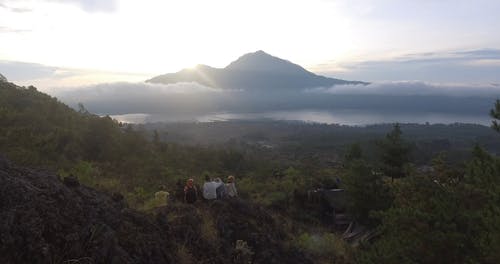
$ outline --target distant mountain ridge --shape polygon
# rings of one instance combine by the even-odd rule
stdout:
[[[358,81],[349,81],[321,76],[308,71],[302,67],[289,61],[277,58],[260,50],[256,52],[246,54],[234,61],[224,68],[215,68],[205,65],[199,65],[192,69],[184,69],[175,73],[170,73],[154,77],[146,82],[167,84],[183,82],[196,82],[213,88],[230,89],[259,90],[294,90],[318,87],[328,87],[336,85],[348,85],[367,84],[369,83]]]

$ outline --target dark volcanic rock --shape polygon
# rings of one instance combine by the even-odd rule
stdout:
[[[174,263],[172,245],[168,240],[167,226],[155,222],[154,218],[124,207],[123,202],[108,195],[75,183],[73,179],[63,183],[54,175],[13,167],[6,161],[0,158],[0,263],[161,263]]]
[[[63,179],[63,182],[66,186],[71,187],[76,187],[80,186],[80,184],[77,178],[73,176],[68,176]]]

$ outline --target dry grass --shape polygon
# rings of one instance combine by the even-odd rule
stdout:
[[[197,262],[195,260],[188,248],[184,246],[179,246],[177,249],[176,253],[177,261],[178,264],[193,264]]]
[[[200,235],[202,239],[212,244],[213,245],[219,245],[220,243],[219,238],[219,234],[215,224],[214,218],[210,213],[210,212],[203,210],[199,210],[199,212],[202,216],[203,222],[201,223],[200,230],[201,234]]]

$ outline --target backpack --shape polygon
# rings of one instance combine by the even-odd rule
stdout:
[[[186,198],[186,202],[190,203],[194,203],[196,201],[197,197],[197,192],[195,187],[186,187],[185,196]]]

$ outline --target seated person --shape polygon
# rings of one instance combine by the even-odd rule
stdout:
[[[205,177],[205,182],[203,186],[203,198],[207,200],[212,200],[217,198],[216,187],[217,189],[217,183],[211,180],[209,176],[207,174]]]
[[[230,175],[228,178],[228,182],[225,187],[226,187],[227,195],[230,197],[237,197],[238,195],[237,190],[235,186],[235,181],[234,176]]]
[[[225,198],[226,194],[226,189],[224,184],[220,178],[216,178],[215,181],[216,185],[216,189],[217,199],[221,199]]]
[[[188,180],[185,187],[184,188],[184,201],[187,203],[191,204],[195,203],[198,197],[197,190],[196,186],[194,185],[194,181],[191,177],[191,179],[188,179]]]
[[[164,185],[160,185],[159,187],[159,191],[154,194],[155,198],[155,203],[154,201],[155,207],[166,206],[169,196],[169,192],[166,191]]]

